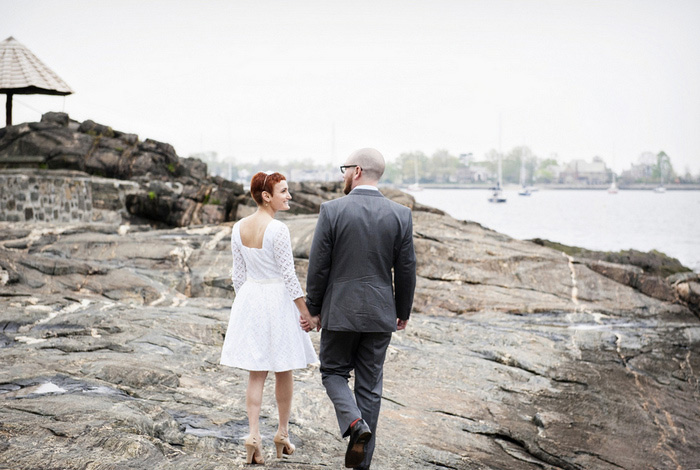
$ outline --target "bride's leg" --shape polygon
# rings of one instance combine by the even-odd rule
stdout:
[[[246,407],[248,416],[250,436],[260,436],[259,425],[259,421],[264,385],[267,375],[267,371],[250,371],[248,385],[246,395]]]
[[[290,417],[293,393],[293,375],[291,369],[290,371],[278,372],[275,375],[276,380],[275,389],[276,398],[279,416],[278,435],[287,436],[288,434],[288,425]]]
[[[293,391],[293,379],[292,370],[288,371],[275,373],[276,377],[275,392],[279,415],[279,419],[278,430],[273,440],[275,444],[278,458],[282,458],[283,454],[292,455],[295,450],[295,446],[290,442],[288,432],[288,426],[291,410]]]

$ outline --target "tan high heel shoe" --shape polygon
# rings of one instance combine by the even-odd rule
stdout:
[[[288,455],[293,454],[295,450],[295,446],[290,442],[288,435],[283,435],[278,433],[274,436],[273,440],[275,444],[277,453],[277,458],[282,458],[283,454]]]
[[[247,437],[245,441],[246,454],[246,464],[264,464],[264,460],[262,452],[261,441],[261,436],[251,436],[253,435]]]

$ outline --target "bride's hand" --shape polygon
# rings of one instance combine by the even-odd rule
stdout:
[[[300,315],[300,324],[302,328],[306,333],[314,329],[319,329],[319,321],[318,317],[314,317],[309,315]]]
[[[313,325],[311,317],[306,315],[301,315],[300,318],[300,325],[302,329],[306,332],[310,332],[313,327]]]
[[[300,318],[299,320],[301,328],[306,332],[308,332],[315,328],[320,331],[320,316],[312,316],[309,311],[303,297],[300,297],[294,300],[295,304],[296,304],[300,314]]]

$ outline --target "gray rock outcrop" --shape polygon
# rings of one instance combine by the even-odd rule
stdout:
[[[0,129],[0,168],[36,169],[35,178],[53,177],[43,170],[66,170],[78,172],[85,180],[88,174],[95,177],[96,184],[92,190],[96,209],[101,205],[109,206],[116,192],[124,197],[125,216],[133,216],[135,222],[158,223],[165,226],[183,226],[224,222],[236,219],[237,206],[243,193],[242,186],[219,177],[208,177],[206,164],[196,159],[179,157],[171,145],[149,139],[142,141],[134,134],[123,133],[90,120],[80,123],[72,120],[64,113],[46,113],[38,123],[25,123]],[[119,185],[104,184],[104,179],[138,183],[138,189],[119,193]],[[21,220],[40,220],[32,216]]]
[[[584,264],[594,271],[622,284],[632,287],[648,296],[665,301],[683,304],[700,316],[700,276],[684,266],[676,259],[654,250],[650,252],[642,252],[635,250],[627,250],[616,253],[594,251],[576,247],[567,246],[562,244],[536,238],[533,242],[539,245],[550,247],[572,256],[579,262]]]
[[[116,468],[209,469],[243,467],[246,373],[217,364],[234,292],[229,283],[231,222],[255,209],[239,185],[209,176],[202,161],[178,157],[171,145],[117,131],[92,121],[74,122],[64,113],[46,113],[40,122],[0,128],[0,210],[0,267],[0,468],[112,469]],[[470,222],[457,221],[399,191],[384,188],[385,195],[413,209],[418,278],[414,312],[407,331],[395,334],[387,359],[379,443],[373,468],[536,469],[690,469],[700,463],[700,381],[700,277],[656,253],[604,254],[515,240]],[[267,385],[262,420],[268,468],[342,468],[344,445],[337,432],[333,410],[321,386],[318,367],[295,372],[296,393],[290,432],[299,452],[281,462],[272,458],[271,438],[276,424],[272,382]],[[291,182],[292,211],[281,215],[290,228],[297,268],[303,285],[319,204],[341,194],[341,183],[316,184]],[[149,225],[184,228],[151,230]],[[317,349],[320,334],[310,334]]]
[[[374,469],[416,468],[495,469],[691,469],[700,463],[700,384],[700,321],[684,303],[657,299],[592,269],[579,259],[533,243],[516,240],[473,224],[414,207],[414,232],[419,265],[415,308],[407,330],[394,335],[386,363],[383,406]],[[0,468],[112,469],[117,468],[188,469],[243,468],[244,455],[246,373],[217,364],[233,295],[229,280],[231,224],[157,230],[106,224],[30,225],[1,223],[0,234]],[[344,442],[339,438],[333,410],[321,385],[317,366],[296,372],[291,434],[298,452],[283,461],[274,460],[271,439],[277,422],[272,379],[267,382],[261,424],[268,468],[342,469]],[[292,234],[297,267],[303,284],[315,215],[285,217]],[[691,299],[698,279],[689,275],[672,280],[675,287],[686,285]],[[311,193],[303,208],[327,196]],[[319,333],[310,333],[318,349]]]

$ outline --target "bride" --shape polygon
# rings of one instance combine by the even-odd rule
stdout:
[[[276,212],[288,210],[291,197],[285,177],[277,172],[258,172],[251,179],[250,192],[258,207],[255,213],[238,221],[232,228],[231,243],[233,257],[232,282],[236,293],[221,355],[220,364],[250,371],[246,395],[246,405],[250,432],[245,441],[246,463],[264,463],[259,426],[259,420],[264,384],[269,371],[275,372],[275,393],[279,416],[278,429],[274,439],[278,458],[294,452],[295,447],[289,440],[288,429],[293,391],[292,370],[304,368],[318,360],[307,332],[316,326],[317,319],[311,317],[305,303],[301,287],[295,273],[289,230],[285,224],[273,218]]]

